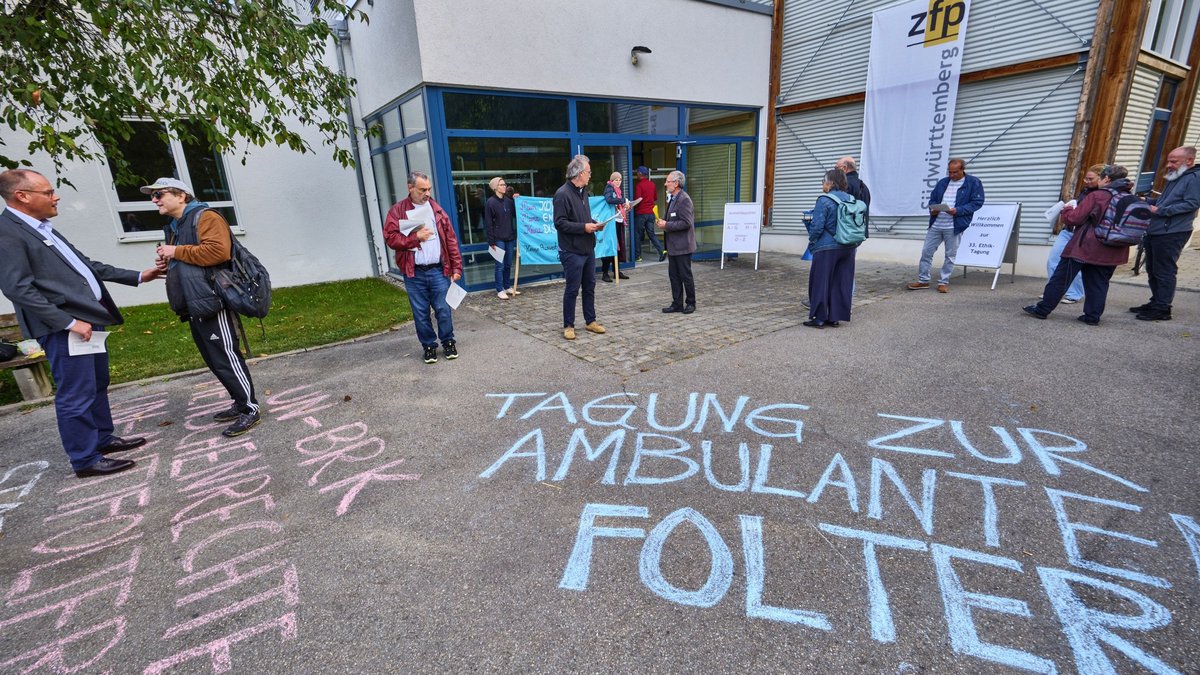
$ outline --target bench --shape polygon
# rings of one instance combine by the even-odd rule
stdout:
[[[44,356],[28,357],[19,354],[9,361],[0,361],[0,370],[12,370],[23,400],[31,400],[49,396],[52,392],[52,381],[48,368],[47,360]],[[14,314],[2,314],[0,318],[0,340],[15,343],[23,339]]]

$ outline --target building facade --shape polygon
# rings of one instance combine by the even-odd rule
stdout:
[[[965,158],[969,172],[984,181],[988,202],[1020,202],[1018,271],[1043,275],[1052,225],[1041,216],[1046,207],[1076,194],[1083,171],[1092,163],[1122,163],[1138,176],[1138,190],[1150,190],[1170,148],[1200,141],[1195,115],[1198,54],[1196,25],[1200,2],[1193,0],[1043,0],[1036,3],[976,0],[972,2],[963,51],[957,104],[948,156]],[[772,90],[774,114],[766,145],[774,154],[768,167],[766,203],[769,221],[763,243],[765,249],[802,252],[806,243],[801,216],[820,193],[820,174],[843,155],[861,156],[865,94],[873,12],[899,4],[893,0],[817,5],[790,0],[776,0]],[[916,263],[928,221],[925,216],[871,218],[871,239],[862,246],[860,256]]]

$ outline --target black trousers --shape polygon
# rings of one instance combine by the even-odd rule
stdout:
[[[1037,311],[1043,315],[1049,315],[1057,306],[1065,294],[1068,287],[1077,274],[1081,275],[1084,287],[1083,316],[1091,320],[1098,321],[1104,311],[1111,277],[1115,270],[1115,266],[1102,266],[1085,263],[1071,258],[1063,257],[1044,288],[1042,300],[1037,303]]]
[[[669,266],[668,270],[672,293],[672,305],[682,309],[685,305],[692,306],[696,305],[694,282],[691,266],[691,255],[686,253],[681,255],[669,255],[668,260]]]
[[[1170,311],[1175,293],[1179,257],[1184,246],[1191,235],[1191,231],[1178,233],[1147,236],[1145,249],[1146,269],[1148,281],[1152,296],[1149,304],[1152,310]]]
[[[212,318],[201,320],[193,318],[189,321],[193,339],[206,365],[226,389],[240,412],[246,413],[259,411],[250,374],[239,348],[238,340],[239,318],[229,310],[224,310]]]

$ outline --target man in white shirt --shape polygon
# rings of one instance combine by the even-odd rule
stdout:
[[[907,284],[909,291],[930,288],[932,259],[939,246],[944,246],[944,260],[940,273],[937,289],[939,293],[947,293],[962,232],[968,228],[975,212],[984,205],[984,190],[980,179],[965,173],[965,161],[959,158],[951,158],[948,163],[948,176],[939,180],[930,196],[930,222],[920,260],[917,281]]]
[[[113,435],[114,428],[108,399],[109,363],[107,351],[71,356],[68,349],[72,333],[85,342],[91,340],[92,332],[124,322],[103,281],[111,281],[133,286],[162,276],[155,266],[139,272],[91,261],[54,230],[50,219],[58,215],[57,205],[60,199],[46,178],[36,171],[17,169],[0,173],[0,195],[8,205],[0,216],[0,250],[4,251],[4,260],[0,267],[0,291],[13,303],[23,334],[38,341],[47,355],[56,384],[55,403],[57,424],[63,445],[78,478],[106,475],[133,468],[134,461],[108,458],[107,454],[129,450],[145,444],[145,438],[121,438]]]

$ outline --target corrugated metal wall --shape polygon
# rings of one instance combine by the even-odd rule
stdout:
[[[989,202],[1022,202],[1021,243],[1045,244],[1050,235],[1050,226],[1039,214],[1058,199],[1082,83],[1082,71],[1070,67],[964,85],[960,88],[950,154],[969,160],[968,172],[982,179]],[[784,116],[779,125],[772,225],[777,233],[802,232],[801,212],[811,208],[820,191],[820,174],[844,154],[860,155],[863,104],[857,103]],[[872,236],[923,237],[928,221],[924,217],[872,218]]]
[[[1130,172],[1131,176],[1135,176],[1139,170],[1147,141],[1147,136],[1162,77],[1160,73],[1140,64],[1135,71],[1115,156],[1113,162],[1125,166]]]
[[[871,12],[899,4],[892,0],[839,0],[835,2],[819,3],[791,0],[784,5],[784,33],[780,83],[781,105],[823,99],[863,91],[865,87],[871,34]],[[1098,3],[1093,0],[973,0],[963,55],[962,72],[970,72],[1048,57],[1085,51],[1093,30]]]
[[[1200,146],[1200,88],[1198,88],[1196,94],[1193,99],[1189,121],[1189,125],[1185,133],[1183,145]]]

